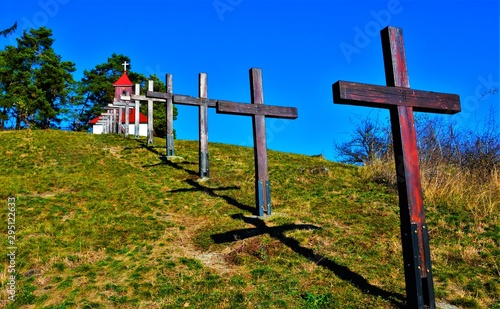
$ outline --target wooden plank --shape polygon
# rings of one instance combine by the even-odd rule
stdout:
[[[164,99],[158,99],[151,97],[146,96],[148,95],[133,95],[132,94],[131,99],[142,101],[148,101],[152,99],[155,102],[166,102],[166,100]]]
[[[334,102],[340,104],[345,104],[372,107],[380,107],[389,108],[392,106],[402,106],[413,107],[413,111],[438,113],[447,114],[454,114],[461,111],[459,95],[454,94],[440,93],[410,89],[406,87],[391,87],[366,84],[342,81],[337,81],[333,86]]]
[[[216,106],[217,101],[215,100],[211,100],[207,98],[196,98],[191,96],[183,95],[178,95],[174,94],[173,97],[173,102],[174,104],[185,105],[194,105],[196,106],[205,105],[209,107],[215,108]]]
[[[129,137],[129,133],[130,117],[130,109],[129,104],[127,101],[125,104],[125,130],[124,137],[127,138]]]
[[[174,143],[173,124],[174,124],[173,119],[173,104],[172,100],[173,86],[173,78],[172,74],[166,74],[166,93],[169,94],[169,98],[165,98],[166,104],[166,155],[167,157],[175,155]]]
[[[123,115],[123,107],[119,107],[118,110],[118,133],[121,133],[123,118],[121,117],[123,117],[122,113]]]
[[[252,105],[246,104],[241,104],[237,105],[244,108],[240,109],[236,108],[233,110],[238,110],[239,114],[248,115],[249,109],[245,110],[246,106],[258,107],[253,109],[253,115],[252,119],[253,125],[254,155],[254,161],[256,174],[255,185],[256,189],[255,192],[258,205],[259,217],[264,214],[271,215],[271,203],[268,187],[270,185],[268,173],[267,145],[266,136],[265,115],[263,112],[264,102],[263,93],[262,70],[253,68],[249,71],[251,88],[251,99]],[[220,107],[223,111],[224,104]]]
[[[153,101],[152,97],[147,99],[148,103],[148,111],[147,138],[147,144],[149,145],[153,145],[154,143],[153,130],[154,130],[153,125]],[[153,91],[154,85],[152,80],[148,80],[148,91]]]
[[[199,113],[199,173],[201,178],[209,178],[209,163],[208,140],[208,105],[207,107],[208,99],[208,88],[207,73],[199,73],[199,94],[200,104],[198,105]],[[176,96],[174,94],[173,101],[175,103]]]
[[[166,93],[150,91],[147,91],[146,93],[146,97],[148,98],[165,99],[171,99],[173,94],[171,93]]]
[[[140,136],[140,127],[139,118],[140,100],[135,100],[135,107],[134,114],[135,112],[134,127],[134,136],[135,138],[139,138]],[[140,86],[139,84],[135,84],[135,93],[136,95],[140,94]]]
[[[430,256],[426,253],[423,234],[421,229],[426,226],[421,185],[417,143],[416,132],[414,125],[413,112],[412,106],[401,104],[390,109],[391,124],[393,135],[393,144],[396,169],[399,173],[398,188],[403,255],[408,308],[424,308],[424,304],[435,309],[432,273],[430,267]],[[384,58],[384,66],[386,74],[386,82],[389,89],[395,87],[406,88],[410,87],[402,30],[394,27],[387,27],[381,32]],[[421,102],[414,102],[415,107],[420,108],[429,102],[424,97]],[[435,103],[438,109],[430,109],[435,112],[441,112],[448,107]],[[448,103],[452,106],[453,101]]]
[[[217,113],[240,115],[260,115],[272,118],[297,119],[298,113],[297,108],[291,107],[274,106],[270,105],[256,104],[249,104],[218,100],[217,103]]]

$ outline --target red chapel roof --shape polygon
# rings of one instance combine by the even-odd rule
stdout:
[[[133,86],[133,84],[128,77],[126,71],[125,71],[121,77],[112,85],[115,86]]]

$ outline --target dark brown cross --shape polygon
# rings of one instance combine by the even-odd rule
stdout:
[[[191,105],[198,106],[199,112],[199,171],[201,179],[210,177],[209,168],[208,137],[208,117],[207,108],[209,107],[216,108],[216,102],[207,98],[207,73],[199,73],[199,98],[183,95],[172,95],[171,78],[170,76],[170,87],[169,84],[169,78],[167,74],[167,93],[148,91],[146,96],[150,98],[164,99],[167,100],[167,118],[169,114],[169,109],[172,109],[171,104]],[[171,147],[173,148],[173,133]],[[167,143],[167,153],[169,148]],[[169,99],[170,101],[170,108],[169,105]]]
[[[387,87],[339,81],[333,85],[333,91],[334,103],[347,104],[363,106],[388,108],[390,112],[395,161],[398,178],[398,186],[403,254],[407,299],[408,308],[424,308],[425,304],[431,308],[435,308],[434,292],[431,265],[430,251],[427,225],[425,221],[416,138],[413,115],[413,111],[421,111],[437,113],[453,114],[461,111],[459,95],[421,91],[410,89],[403,38],[402,29],[393,27],[387,27],[381,31],[382,43]]]
[[[292,107],[270,106],[264,104],[263,94],[262,75],[261,69],[253,68],[250,71],[251,95],[251,100],[252,104],[224,101],[217,101],[217,113],[252,116],[253,124],[254,154],[254,158],[256,174],[255,180],[256,190],[256,203],[258,215],[262,217],[264,213],[271,216],[270,184],[268,174],[268,168],[265,121],[266,117],[277,118],[296,119],[298,115],[297,109]]]

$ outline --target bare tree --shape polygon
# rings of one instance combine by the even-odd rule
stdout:
[[[354,131],[351,135],[351,139],[345,142],[338,143],[334,143],[334,150],[344,163],[368,165],[377,159],[384,157],[391,149],[391,139],[388,127],[380,124],[378,120],[373,120],[368,116],[357,123],[356,122]]]

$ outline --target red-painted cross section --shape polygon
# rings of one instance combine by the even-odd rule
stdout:
[[[334,103],[387,108],[390,112],[396,169],[398,174],[398,187],[404,267],[408,308],[435,308],[435,303],[428,233],[423,203],[415,128],[414,126],[413,111],[420,111],[450,114],[460,112],[460,100],[458,95],[422,91],[410,89],[402,29],[394,27],[387,27],[381,31],[383,53],[387,87],[339,81],[332,85],[333,91]]]

